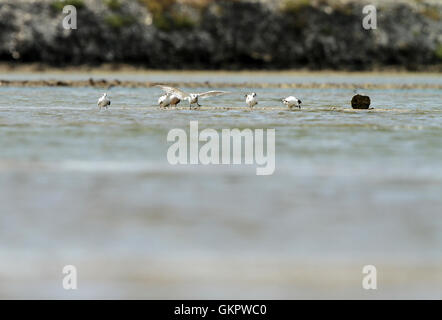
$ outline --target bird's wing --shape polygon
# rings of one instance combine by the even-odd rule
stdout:
[[[225,91],[209,91],[204,93],[198,94],[198,96],[203,99],[213,96],[216,96],[224,94],[225,94],[229,93]]]
[[[189,95],[189,94],[179,89],[173,87],[160,85],[155,85],[160,88],[167,93],[176,95],[179,98],[183,100],[190,96]]]

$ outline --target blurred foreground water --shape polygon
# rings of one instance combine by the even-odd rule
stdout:
[[[92,88],[0,88],[0,298],[442,298],[442,90],[365,90],[372,99],[373,110],[350,110],[352,91],[343,89],[231,89],[232,94],[203,101],[204,106],[231,107],[231,110],[158,110],[156,101],[161,92],[155,88],[113,88],[110,92],[112,103],[109,112],[97,112],[96,101],[103,91]],[[167,163],[167,133],[174,128],[188,129],[190,120],[198,120],[200,128],[276,128],[276,170],[272,176],[255,176],[255,166],[172,166]],[[137,75],[135,79],[157,81],[175,80],[179,77],[195,81],[311,82],[442,83],[438,75],[412,75],[354,76],[318,75],[314,76],[234,74],[190,74],[156,73],[152,77]],[[62,289],[62,267],[70,263],[78,268],[79,288],[76,292]],[[362,266],[374,264],[378,271],[378,291],[362,291]],[[293,94],[303,101],[302,111],[284,111],[279,98]],[[244,108],[243,94],[257,91],[259,104],[252,112]],[[63,79],[89,78],[88,74],[58,75],[42,76]],[[3,75],[2,79],[42,78],[37,75]],[[107,74],[108,79],[132,79],[131,75]]]

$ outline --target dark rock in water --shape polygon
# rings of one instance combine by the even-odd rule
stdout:
[[[351,104],[353,109],[368,109],[370,105],[371,101],[370,102],[370,97],[368,96],[358,94],[352,97]]]

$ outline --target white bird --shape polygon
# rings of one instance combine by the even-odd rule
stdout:
[[[98,106],[101,111],[101,108],[105,108],[108,109],[108,107],[111,103],[111,102],[107,97],[107,93],[104,93],[102,97],[100,97],[97,103]]]
[[[302,101],[293,96],[289,96],[289,97],[282,99],[283,104],[284,104],[290,109],[295,106],[301,109],[301,105]]]
[[[246,99],[246,101],[247,105],[251,108],[257,104],[258,104],[258,102],[256,98],[257,96],[257,94],[253,92],[253,93],[245,95]]]
[[[189,101],[189,105],[191,109],[192,108],[192,104],[197,104],[199,108],[201,106],[198,102],[199,97],[200,98],[204,99],[209,97],[216,96],[228,93],[229,92],[221,91],[210,91],[202,93],[187,93],[179,89],[173,87],[160,85],[156,86],[159,87],[168,94],[177,96],[179,100],[185,100]]]
[[[158,103],[162,109],[166,107],[171,106],[177,107],[175,106],[180,103],[181,100],[175,95],[168,93],[167,93],[163,95],[158,99]]]

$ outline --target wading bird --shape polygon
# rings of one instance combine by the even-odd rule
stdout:
[[[159,104],[161,108],[165,108],[169,106],[171,106],[175,107],[179,104],[181,100],[175,95],[168,93],[167,93],[163,95],[158,99],[158,104]]]
[[[284,104],[290,109],[295,106],[301,109],[301,105],[302,101],[293,96],[289,96],[289,97],[282,99],[283,104]]]
[[[97,104],[100,110],[103,108],[108,109],[108,107],[111,103],[111,102],[107,97],[107,93],[104,93],[102,97],[98,100]]]
[[[246,104],[251,108],[257,104],[258,104],[258,102],[256,98],[257,96],[257,94],[253,92],[253,93],[245,95],[246,99]]]
[[[182,100],[186,100],[189,101],[189,106],[191,110],[193,104],[197,104],[199,108],[201,106],[198,102],[199,98],[204,99],[209,97],[216,96],[228,93],[229,92],[221,91],[210,91],[202,93],[187,93],[179,89],[173,87],[160,85],[156,85],[168,94],[173,95],[175,95],[178,99]]]

